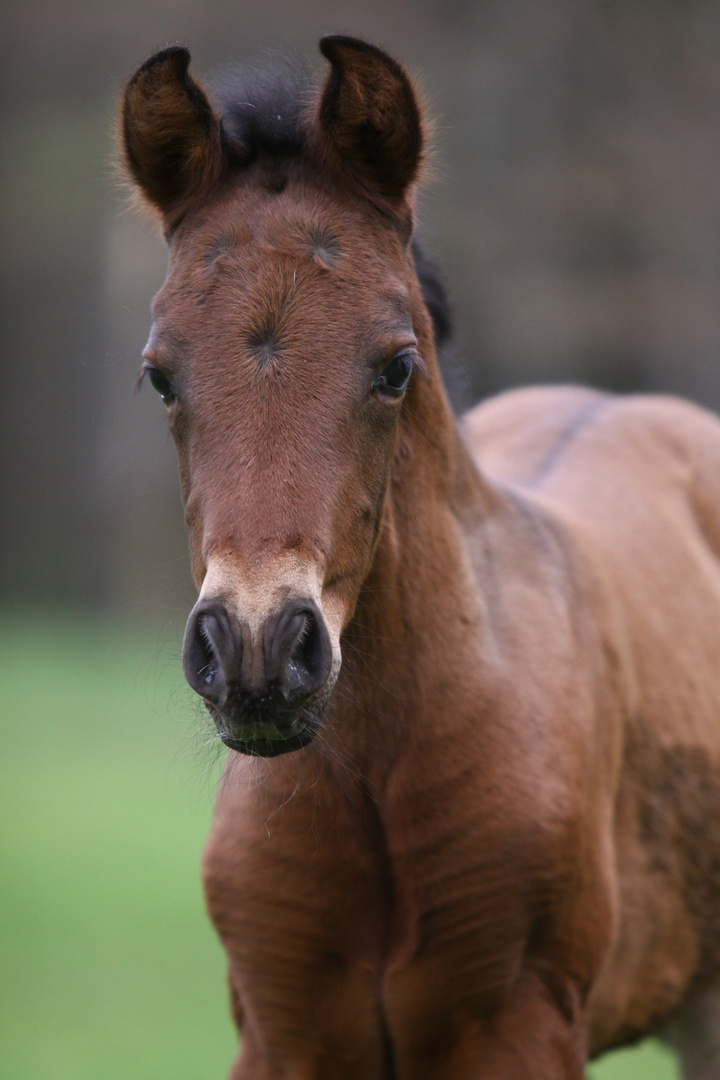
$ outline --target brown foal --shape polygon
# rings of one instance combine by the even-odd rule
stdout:
[[[517,391],[486,403],[455,424],[438,371],[433,326],[412,240],[414,192],[426,145],[421,108],[405,70],[376,47],[338,35],[320,42],[330,68],[323,85],[290,91],[277,80],[259,80],[218,106],[188,73],[188,51],[175,46],[150,57],[127,83],[121,117],[125,162],[138,189],[159,216],[170,246],[169,272],[156,300],[143,371],[164,400],[176,445],[199,599],[189,618],[184,647],[185,676],[204,701],[230,752],[204,868],[209,910],[229,955],[232,1008],[243,1039],[232,1080],[581,1080],[587,1057],[655,1030],[673,1036],[691,1080],[719,1080],[720,1063],[720,423],[699,408],[670,399],[620,398],[575,388]]]

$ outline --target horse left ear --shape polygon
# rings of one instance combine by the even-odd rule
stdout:
[[[136,71],[126,86],[122,108],[121,137],[126,165],[133,179],[147,199],[160,211],[167,226],[172,227],[189,207],[206,196],[222,174],[224,163],[220,123],[203,89],[188,73],[190,54],[183,46],[172,46],[153,55]]]
[[[326,154],[341,171],[360,183],[369,195],[393,202],[400,200],[417,177],[422,156],[424,137],[420,108],[411,81],[401,66],[379,48],[354,38],[336,35],[323,37],[319,48],[332,66],[322,93],[319,114],[322,145]]]

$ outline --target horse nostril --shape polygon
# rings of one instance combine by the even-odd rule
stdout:
[[[188,620],[183,647],[183,668],[188,684],[205,700],[218,708],[277,711],[288,706],[297,707],[324,684],[329,676],[332,663],[332,648],[323,616],[312,601],[289,603],[266,624],[255,647],[251,644],[243,650],[242,628],[232,620],[223,603],[216,599],[199,601]]]
[[[197,677],[206,685],[211,684],[219,669],[220,665],[213,646],[211,636],[206,626],[207,616],[198,619],[197,660],[205,662],[197,669]]]
[[[183,667],[185,676],[190,686],[203,697],[215,701],[219,700],[224,694],[227,686],[227,668],[237,647],[234,635],[224,608],[216,602],[209,605],[197,606],[188,620],[183,647]]]
[[[301,693],[308,696],[324,684],[330,673],[332,655],[329,637],[324,621],[313,609],[304,608],[297,611],[294,621],[298,627],[287,658],[286,671],[287,686],[290,694]]]

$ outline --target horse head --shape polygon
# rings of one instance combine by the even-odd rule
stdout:
[[[440,395],[431,323],[419,284],[412,249],[413,197],[426,139],[414,87],[401,67],[381,50],[349,37],[323,38],[321,49],[331,66],[323,86],[290,104],[289,115],[257,116],[250,100],[222,113],[188,71],[189,53],[172,46],[148,59],[128,83],[123,104],[122,135],[126,166],[140,193],[159,216],[170,248],[168,275],[153,304],[153,325],[141,370],[165,403],[177,451],[198,599],[187,624],[183,654],[185,678],[205,701],[227,746],[252,755],[272,756],[297,749],[313,739],[341,667],[341,635],[350,621],[382,535],[392,539],[387,495],[394,463],[402,454],[407,427],[433,427],[422,385]]]

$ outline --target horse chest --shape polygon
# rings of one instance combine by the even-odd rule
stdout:
[[[318,982],[361,983],[362,995],[379,1007],[384,998],[394,999],[408,980],[428,988],[410,1011],[432,1012],[438,987],[443,987],[444,1007],[485,1009],[516,975],[533,914],[531,898],[540,897],[552,870],[539,864],[539,830],[523,824],[509,830],[506,815],[502,831],[482,817],[489,804],[480,799],[472,814],[461,798],[454,817],[418,808],[414,819],[400,800],[384,820],[378,809],[340,799],[332,806],[316,788],[297,797],[278,814],[265,821],[264,801],[228,788],[221,800],[206,855],[205,872],[208,905],[248,1001],[261,1008],[281,997],[286,1017],[303,1008],[308,995],[318,993]]]

